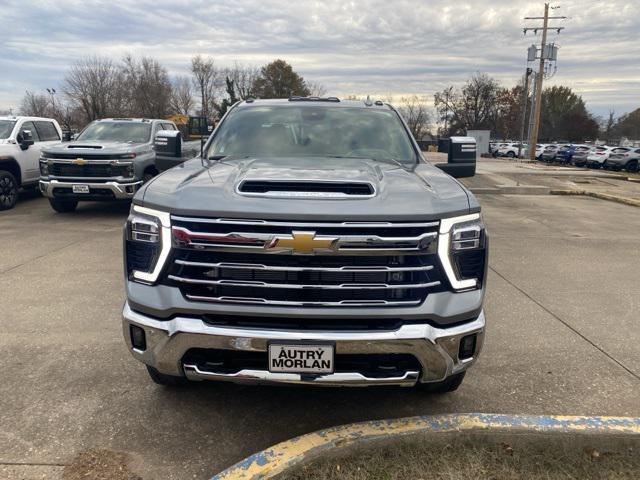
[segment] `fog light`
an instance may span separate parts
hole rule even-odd
[[[471,334],[473,335],[468,335],[464,337],[460,340],[459,351],[459,359],[462,360],[470,358],[474,356],[476,345],[476,340],[477,334]]]
[[[145,331],[141,328],[135,325],[130,325],[130,334],[132,345],[134,349],[143,351],[146,350],[146,340]]]

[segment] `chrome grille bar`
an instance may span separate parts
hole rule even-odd
[[[420,271],[424,272],[433,270],[433,265],[405,267],[371,266],[353,266],[331,267],[309,267],[279,266],[260,264],[219,262],[215,263],[199,262],[176,259],[175,263],[181,265],[206,268],[217,268],[247,270],[258,270],[290,272],[325,272],[348,273],[382,273],[405,272]]]
[[[174,239],[182,246],[206,249],[226,250],[239,249],[263,253],[282,253],[291,249],[285,248],[272,248],[266,249],[271,243],[287,235],[267,233],[239,232],[220,233],[194,232],[184,227],[178,226],[172,226]],[[343,235],[339,236],[319,235],[314,237],[314,241],[324,241],[332,246],[314,249],[318,253],[344,253],[349,254],[353,252],[400,251],[423,251],[437,238],[438,232],[426,232],[414,237],[384,237],[376,235]]]
[[[422,300],[399,301],[377,300],[344,300],[335,302],[327,301],[299,301],[271,300],[253,297],[234,297],[228,296],[214,297],[186,294],[187,298],[191,300],[219,303],[261,304],[276,306],[306,306],[329,307],[355,307],[378,306],[410,306],[419,304]]]
[[[302,222],[272,221],[253,219],[208,218],[200,218],[176,216],[171,216],[172,220],[184,222],[231,225],[250,225],[271,226],[286,227],[307,228],[311,229],[320,228],[360,227],[365,228],[409,228],[413,227],[426,228],[431,228],[439,226],[439,222],[364,222],[351,221],[341,222]]]
[[[202,285],[209,285],[243,287],[268,288],[291,289],[298,289],[351,290],[393,289],[413,289],[434,287],[440,285],[440,281],[422,283],[402,284],[366,283],[345,283],[336,285],[330,284],[302,284],[280,283],[269,283],[260,281],[244,280],[213,280],[186,278],[173,275],[169,275],[168,278],[179,283],[186,283]]]

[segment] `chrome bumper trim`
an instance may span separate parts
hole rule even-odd
[[[466,369],[475,362],[482,348],[485,324],[485,317],[483,312],[473,321],[450,328],[439,328],[426,324],[407,324],[394,331],[347,331],[287,330],[211,326],[198,318],[178,317],[163,322],[133,311],[126,302],[123,311],[123,333],[130,351],[135,358],[165,374],[176,375],[185,375],[190,378],[221,380],[240,382],[267,382],[368,385],[410,385],[416,382],[436,382]],[[350,372],[314,377],[274,374],[267,371],[246,371],[231,375],[194,370],[192,365],[182,365],[182,358],[189,349],[200,348],[266,352],[270,340],[289,341],[324,341],[334,343],[336,354],[382,354],[386,353],[411,354],[417,358],[422,368],[418,378],[409,370],[403,376],[368,378],[357,372]],[[461,338],[470,334],[477,334],[477,349],[474,357],[462,360],[458,359],[459,342]],[[131,323],[145,329],[147,347],[144,352],[132,348],[129,327]]]
[[[48,180],[39,180],[39,186],[41,191],[47,198],[54,198],[53,192],[54,188],[70,188],[74,185],[88,185],[91,190],[91,188],[102,189],[107,189],[113,191],[115,199],[131,199],[142,183],[142,181],[123,183],[113,181],[107,182],[73,181],[66,182],[53,179]],[[130,193],[126,191],[126,187],[133,187],[133,191]],[[81,199],[83,194],[77,194],[78,199]]]
[[[359,386],[376,385],[409,386],[415,385],[419,378],[419,371],[409,371],[402,375],[397,377],[375,378],[367,377],[359,373],[337,373],[313,377],[298,374],[282,373],[274,373],[258,370],[244,370],[231,374],[216,373],[200,370],[196,365],[184,364],[184,371],[187,379],[196,381],[207,380],[212,380],[249,383],[283,383],[330,386]]]

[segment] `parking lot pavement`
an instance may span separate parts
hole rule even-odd
[[[488,327],[484,353],[457,393],[435,397],[404,389],[320,389],[199,384],[183,390],[166,390],[151,383],[143,367],[129,355],[122,340],[120,317],[123,295],[121,228],[128,209],[96,204],[81,205],[75,215],[54,214],[45,199],[34,197],[21,201],[14,210],[0,213],[0,313],[0,350],[3,356],[0,388],[0,471],[21,478],[41,478],[43,469],[54,479],[76,454],[90,448],[129,452],[134,470],[145,478],[206,478],[247,455],[287,438],[334,425],[371,419],[454,412],[463,412],[640,416],[640,339],[638,277],[640,258],[637,241],[640,219],[637,208],[585,197],[481,195],[481,200],[491,237],[490,269],[486,308]]]

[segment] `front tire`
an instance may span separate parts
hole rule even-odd
[[[186,378],[182,377],[164,374],[159,371],[153,367],[147,365],[146,367],[151,380],[155,383],[159,385],[170,387],[177,387],[186,385],[188,382]]]
[[[17,202],[18,192],[18,184],[13,174],[7,171],[0,171],[0,210],[7,210],[13,208]]]
[[[625,168],[628,172],[638,172],[639,168],[639,164],[637,160],[633,160],[628,162]]]
[[[462,383],[466,374],[466,370],[457,374],[455,374],[445,379],[444,381],[432,383],[420,383],[416,384],[416,388],[421,391],[428,393],[433,393],[440,394],[449,393],[454,391],[458,389]]]
[[[514,158],[516,156],[515,153],[516,152],[510,151],[507,154],[507,156],[510,158]]]
[[[49,202],[51,206],[56,212],[61,213],[67,213],[74,212],[76,209],[78,204],[78,200],[59,200],[49,198]]]

